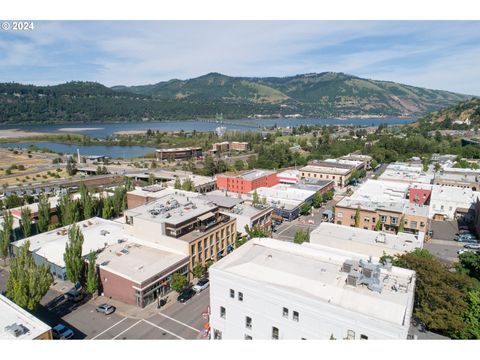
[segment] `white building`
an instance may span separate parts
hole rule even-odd
[[[351,252],[310,244],[299,245],[272,239],[264,238],[251,240],[226,257],[210,267],[210,299],[211,309],[210,322],[212,339],[328,339],[333,336],[338,339],[407,339],[413,307],[415,282],[415,271],[389,266],[384,268],[367,261],[365,256]]]
[[[386,170],[379,176],[378,180],[383,180],[395,182],[399,182],[411,184],[412,183],[422,183],[429,184],[433,181],[434,176],[433,172],[427,172],[423,171],[423,166],[416,164],[398,163],[394,163],[387,166]]]
[[[348,251],[354,251],[361,254],[378,258],[385,254],[393,256],[399,254],[412,251],[418,248],[423,248],[424,233],[420,231],[418,235],[400,232],[396,234],[381,232],[323,222],[315,229],[310,234],[310,243],[326,246]]]
[[[458,212],[465,213],[473,212],[473,209],[476,201],[480,196],[480,192],[471,190],[470,188],[463,188],[439,185],[433,185],[432,190],[429,211],[430,218],[437,220],[451,220],[455,219]]]
[[[0,294],[0,340],[22,340],[45,339],[52,339],[51,327],[49,326],[4,296]]]

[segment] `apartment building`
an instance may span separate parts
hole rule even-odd
[[[231,192],[242,193],[247,193],[261,187],[270,187],[278,183],[277,177],[275,171],[253,169],[255,170],[248,170],[237,174],[231,173],[220,174],[216,176],[217,185],[217,189]]]
[[[250,240],[234,252],[210,267],[210,337],[214,340],[269,340],[302,339],[306,340],[348,339],[407,339],[414,303],[415,271],[394,267],[389,264],[382,266],[363,254],[306,243],[302,245],[266,238]]]
[[[226,141],[212,144],[212,148],[210,151],[213,153],[219,153],[223,152],[232,151],[244,152],[250,150],[250,144],[247,142],[239,142],[235,141],[231,142]]]

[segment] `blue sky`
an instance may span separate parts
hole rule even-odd
[[[313,72],[336,71],[379,80],[388,80],[423,87],[480,95],[480,21],[242,21],[35,21],[35,30],[26,32],[0,31],[0,82],[11,81],[44,85],[74,80],[97,81],[109,86],[150,84],[175,78],[184,79],[214,72],[235,76],[285,76]]]

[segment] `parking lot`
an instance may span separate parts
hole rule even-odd
[[[96,339],[100,340],[115,339],[157,339],[162,340],[205,339],[202,332],[204,323],[208,321],[202,315],[209,306],[209,293],[208,289],[194,296],[184,304],[177,302],[175,294],[169,295],[170,301],[163,307],[157,310],[157,304],[153,303],[143,309],[104,298],[91,299],[87,298],[79,303],[75,303],[64,300],[62,293],[51,288],[42,300],[35,314],[39,318],[51,326],[61,323],[73,330],[74,334],[73,339]],[[113,314],[105,315],[96,311],[96,307],[103,302],[108,302],[118,307]],[[0,291],[4,291],[8,273],[7,269],[0,269]]]

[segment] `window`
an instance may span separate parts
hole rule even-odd
[[[233,298],[235,297],[235,291],[232,289],[230,289],[230,297]]]
[[[380,215],[380,221],[383,222],[381,223],[386,222],[387,218],[388,217],[384,215]]]
[[[272,327],[272,339],[278,340],[279,338],[279,329],[275,327]]]
[[[288,318],[289,314],[289,310],[288,309],[284,307],[283,310],[283,317],[284,317]]]
[[[416,229],[417,227],[417,222],[415,221],[411,221],[411,226],[410,224],[411,228]]]
[[[252,336],[245,334],[244,339],[247,340],[252,340]]]
[[[398,223],[398,218],[396,217],[391,217],[391,224],[395,224],[394,225]]]
[[[297,311],[293,311],[293,321],[294,321],[298,322],[299,320],[299,313]]]
[[[252,329],[252,321],[251,317],[246,316],[246,321],[245,325],[247,329]]]
[[[338,212],[337,214],[337,218],[342,218],[343,217],[343,213],[342,212]]]
[[[221,306],[220,309],[220,317],[224,319],[226,318],[226,310],[225,308]]]
[[[361,340],[368,340],[368,336],[367,336],[363,334],[361,334],[360,339]]]
[[[243,301],[243,293],[242,292],[238,292],[238,299],[239,301]]]
[[[355,338],[355,332],[352,330],[348,330],[347,333],[347,339],[352,340],[356,339]]]

